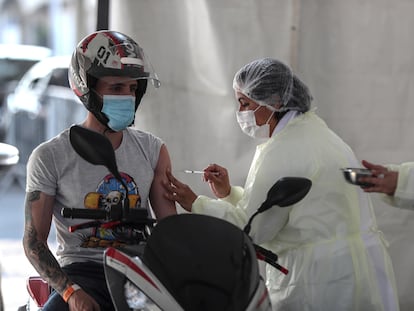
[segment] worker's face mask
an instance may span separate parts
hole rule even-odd
[[[108,127],[115,131],[122,131],[133,123],[135,116],[135,97],[128,95],[103,95],[103,102],[102,113],[104,113],[109,120]]]
[[[239,111],[236,112],[237,122],[238,120],[239,125],[244,133],[254,138],[270,138],[270,127],[269,122],[274,113],[274,110],[264,125],[259,126],[256,122],[255,112],[263,106],[258,106],[255,110]]]

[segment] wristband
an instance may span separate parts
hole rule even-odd
[[[67,303],[69,299],[75,291],[80,290],[81,288],[80,286],[76,284],[73,284],[67,288],[63,293],[63,300]]]

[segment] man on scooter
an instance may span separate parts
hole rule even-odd
[[[83,208],[86,201],[93,208],[107,208],[121,198],[127,196],[134,196],[137,208],[152,208],[157,220],[176,213],[175,204],[159,194],[163,193],[162,183],[167,180],[166,170],[172,168],[167,148],[161,139],[149,133],[132,128],[136,111],[146,90],[148,79],[158,88],[159,81],[141,47],[132,39],[126,35],[115,31],[97,31],[81,40],[74,51],[69,68],[69,80],[71,87],[88,111],[87,116],[81,126],[99,132],[107,137],[115,150],[118,166],[128,190],[122,186],[104,166],[95,166],[82,159],[72,148],[69,139],[69,128],[54,138],[38,146],[31,155],[28,162],[25,209],[25,228],[23,240],[24,249],[27,257],[40,275],[54,290],[42,310],[115,310],[106,284],[102,262],[105,247],[118,243],[116,230],[97,228],[87,228],[69,232],[67,228],[85,221],[75,219],[68,219],[61,216],[61,208]],[[47,242],[52,220],[56,227],[58,247],[55,257],[50,250]]]

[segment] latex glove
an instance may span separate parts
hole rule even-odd
[[[170,200],[174,201],[178,203],[186,210],[190,212],[192,207],[193,202],[197,199],[197,195],[193,191],[188,185],[181,182],[172,175],[171,171],[168,168],[166,172],[169,183],[165,183],[164,186],[166,190],[166,198]]]

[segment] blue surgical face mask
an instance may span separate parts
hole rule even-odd
[[[128,95],[103,95],[103,102],[102,113],[104,113],[109,120],[108,127],[115,131],[122,131],[133,123],[135,116],[135,97]]]

